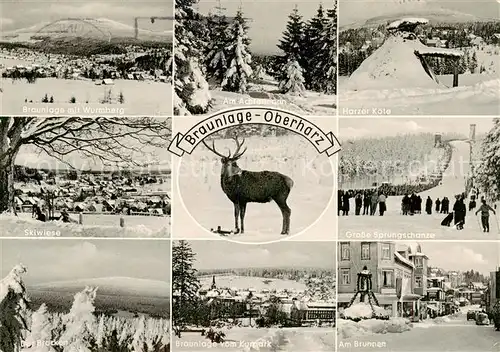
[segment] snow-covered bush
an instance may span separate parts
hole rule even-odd
[[[291,60],[286,64],[284,68],[285,72],[285,79],[279,83],[279,87],[282,93],[286,94],[297,95],[301,96],[305,94],[304,78],[302,72],[303,71],[299,64],[296,60]]]
[[[389,319],[390,313],[383,308],[376,306],[371,306],[367,303],[357,303],[346,309],[341,313],[343,318],[355,321],[359,321],[365,319],[373,319],[371,318],[380,319]]]

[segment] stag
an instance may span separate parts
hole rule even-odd
[[[211,147],[203,140],[204,145],[212,152],[221,158],[222,165],[221,172],[221,188],[234,205],[235,233],[244,233],[244,220],[247,203],[267,203],[274,200],[282,212],[283,223],[282,224],[282,236],[290,233],[290,222],[291,210],[287,204],[287,199],[293,185],[293,180],[289,177],[280,173],[271,171],[260,171],[256,172],[239,169],[237,162],[246,151],[247,147],[241,152],[241,149],[245,141],[240,142],[237,137],[232,138],[236,143],[236,149],[234,153],[229,152],[228,155],[223,155],[216,150],[214,140]],[[238,219],[241,219],[241,230],[239,227]]]

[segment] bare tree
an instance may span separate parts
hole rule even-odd
[[[148,166],[137,158],[138,153],[144,153],[144,146],[149,145],[162,148],[166,148],[171,135],[171,119],[151,117],[97,117],[89,118],[67,117],[0,117],[0,213],[14,210],[14,164],[21,147],[30,145],[65,164],[71,168],[75,167],[68,162],[67,156],[76,152],[86,158],[98,161],[104,166],[120,166],[127,165],[139,167]]]

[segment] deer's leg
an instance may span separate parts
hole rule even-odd
[[[291,210],[288,206],[286,202],[286,198],[284,197],[280,197],[282,198],[276,198],[275,201],[279,207],[282,213],[283,222],[282,225],[282,230],[281,235],[289,234],[290,230],[290,222]]]
[[[243,234],[244,232],[244,216],[245,218],[246,208],[247,204],[246,203],[242,203],[240,206],[240,215],[241,225],[241,229],[240,233]]]
[[[236,203],[234,203],[234,212],[235,228],[235,232],[237,235],[240,231],[239,226],[239,218],[238,220],[240,213],[240,205]]]

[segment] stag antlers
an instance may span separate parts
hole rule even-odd
[[[242,142],[239,141],[237,136],[236,136],[232,138],[234,140],[236,144],[236,148],[235,152],[231,155],[231,151],[229,149],[229,152],[227,156],[222,154],[216,150],[215,145],[215,141],[212,141],[212,147],[208,146],[204,139],[203,141],[202,141],[205,146],[205,147],[218,156],[225,159],[229,161],[233,161],[237,160],[246,152],[247,148],[246,146],[243,151],[240,152],[241,148],[245,142],[244,138]]]

